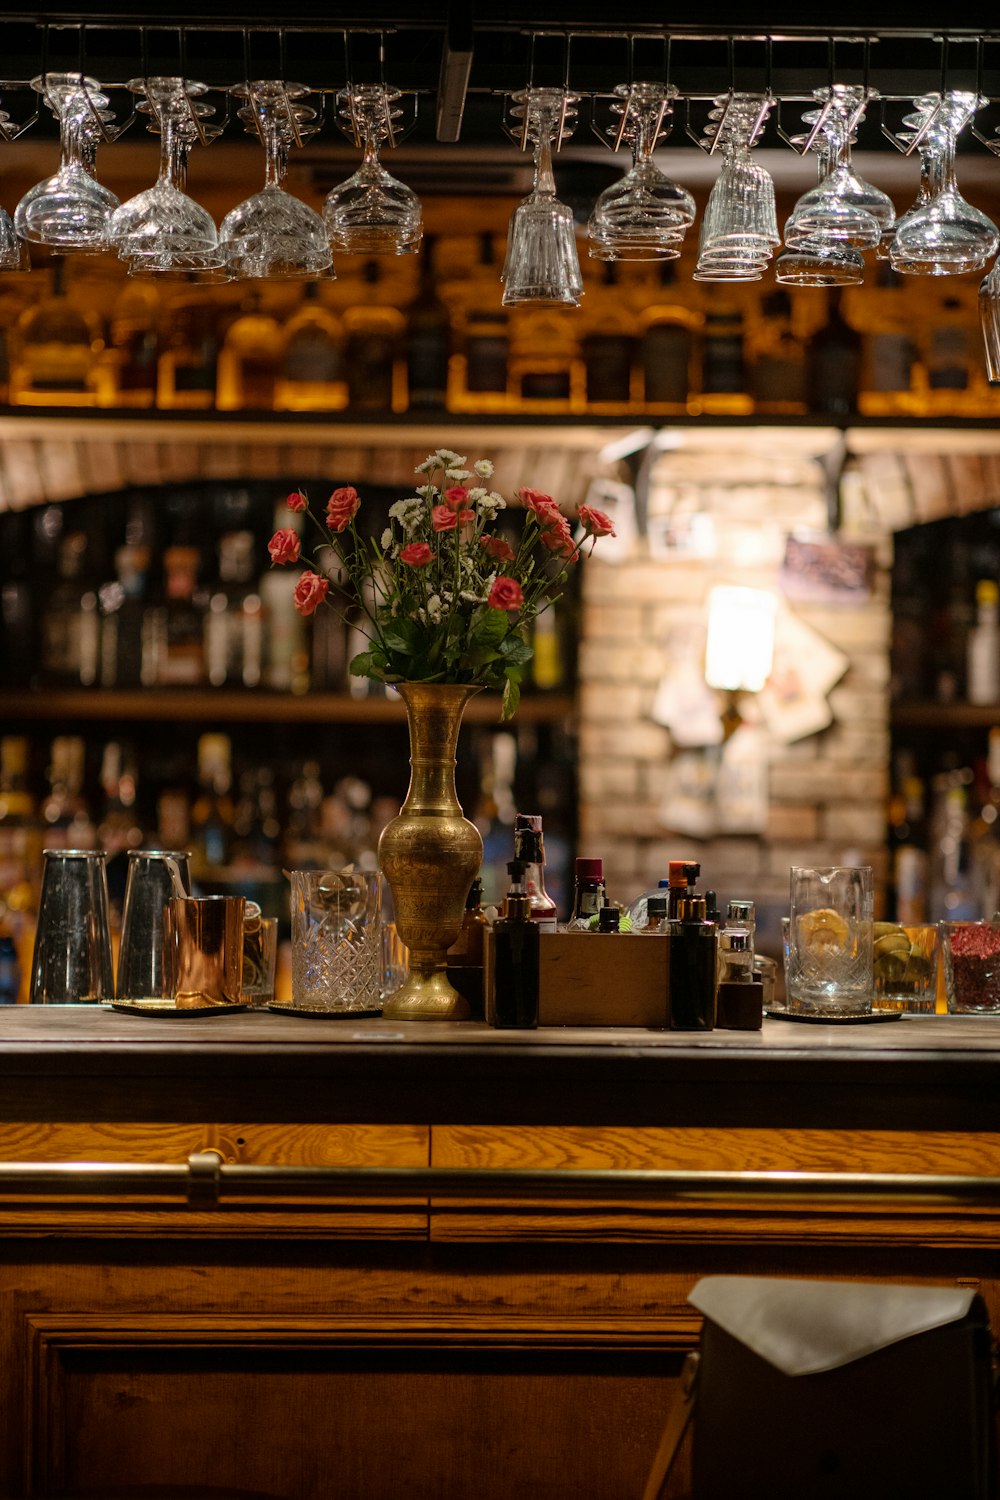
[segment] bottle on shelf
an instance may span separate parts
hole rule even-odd
[[[926,371],[926,393],[923,406],[929,416],[986,414],[991,408],[982,402],[975,377],[978,350],[973,349],[974,320],[970,319],[968,306],[958,296],[949,293],[938,297],[931,313],[923,340],[923,364]]]
[[[565,309],[541,306],[537,308],[516,307],[511,323],[512,333],[509,377],[514,406],[517,410],[553,414],[564,414],[585,409],[585,395],[576,324]]]
[[[546,893],[544,880],[545,858],[542,819],[541,815],[517,813],[514,822],[514,856],[523,866],[525,887],[529,897],[531,918],[539,923],[542,930],[555,932],[557,927],[557,905]]]
[[[496,261],[495,236],[488,232],[479,236],[479,259],[466,284],[460,288],[461,308],[459,315],[457,350],[451,363],[448,406],[453,410],[486,413],[502,412],[509,409],[510,319],[502,305],[499,267]]]
[[[44,580],[34,575],[32,565],[32,518],[28,511],[10,511],[0,515],[0,555],[4,560],[4,571],[0,581],[0,683],[11,686],[26,685],[33,681],[36,670],[40,623],[36,618],[36,599],[46,600],[48,593]]]
[[[981,705],[1000,703],[1000,589],[993,579],[981,579],[976,586],[976,621],[968,634],[967,651],[966,698],[969,703]]]
[[[173,545],[163,553],[164,582],[162,599],[148,608],[144,623],[142,678],[159,686],[196,687],[206,682],[205,640],[205,620],[207,600],[198,583],[200,556],[197,547]]]
[[[1000,727],[994,727],[989,731],[988,748],[985,768],[987,785],[977,814],[970,824],[969,833],[970,857],[974,898],[977,914],[985,920],[991,920],[1000,910]]]
[[[39,662],[42,682],[54,686],[91,686],[99,679],[100,621],[98,611],[98,600],[91,562],[92,536],[83,529],[69,532],[60,538],[58,554],[58,580],[45,603],[41,623]]]
[[[634,393],[632,388],[636,338],[630,309],[619,285],[616,265],[612,260],[603,263],[600,286],[595,291],[587,307],[585,329],[581,339],[581,356],[584,374],[585,403],[587,410],[596,414],[623,414],[628,411]]]
[[[364,299],[345,309],[343,318],[346,340],[346,361],[349,409],[359,413],[384,413],[404,411],[406,406],[405,321],[403,313],[390,302],[382,281],[378,262],[370,260],[363,266]]]
[[[43,847],[47,849],[93,849],[96,844],[96,831],[84,791],[86,760],[86,745],[83,737],[74,735],[59,735],[52,740],[50,761],[47,771],[48,791],[42,805]]]
[[[237,317],[230,325],[223,340],[218,359],[218,382],[216,404],[220,410],[274,410],[276,403],[276,391],[283,346],[281,323],[264,309],[261,295],[255,291],[246,298]]]
[[[494,994],[493,1025],[502,1029],[537,1029],[539,1017],[539,925],[531,919],[530,900],[524,882],[524,870],[521,862],[515,859],[509,863],[510,886],[505,898],[503,915],[493,925],[493,978]]]
[[[590,857],[577,857],[575,861],[575,874],[573,908],[567,927],[572,930],[592,931],[597,929],[600,910],[608,903],[603,871],[603,859]]]
[[[143,635],[146,612],[145,600],[149,563],[149,550],[147,546],[125,544],[115,551],[116,579],[100,588],[98,594],[101,612],[100,629],[100,684],[107,688],[135,688],[141,685],[151,685],[143,676]]]
[[[205,301],[204,289],[191,285],[166,305],[163,320],[163,334],[157,366],[157,406],[166,410],[205,410],[215,407],[219,356],[218,321],[215,309]]]
[[[698,405],[701,412],[712,415],[747,415],[752,412],[753,404],[747,386],[744,315],[740,306],[710,306],[705,317],[701,353],[701,378]]]
[[[213,686],[259,687],[262,679],[263,623],[263,605],[256,585],[255,536],[250,529],[224,533],[218,540],[218,586],[210,593],[204,621],[204,642],[207,681]]]
[[[714,1029],[716,1016],[717,974],[718,966],[716,925],[707,919],[705,898],[697,895],[683,895],[677,902],[676,915],[670,920],[667,1017],[669,1029],[703,1031]]]
[[[448,967],[481,967],[483,963],[484,935],[488,922],[482,905],[483,889],[481,877],[475,876],[466,899],[462,925],[457,940],[447,952]]]
[[[697,341],[703,317],[691,287],[685,287],[683,296],[678,291],[674,262],[664,261],[659,269],[659,286],[655,299],[641,313],[638,351],[643,405],[650,414],[680,415],[687,412],[695,383],[694,376]]]
[[[827,288],[828,306],[827,322],[813,333],[806,350],[806,375],[809,413],[845,419],[858,409],[862,338],[843,316],[841,287]]]
[[[159,324],[160,306],[157,290],[142,277],[128,280],[112,306],[107,345],[96,367],[96,375],[99,405],[107,407],[148,408],[156,403],[160,346]]]
[[[285,325],[278,369],[275,405],[284,410],[337,411],[346,408],[348,395],[345,365],[344,333],[341,321],[321,300],[319,282],[311,281],[306,284],[301,305]]]
[[[785,287],[779,286],[764,296],[751,338],[749,386],[755,412],[766,415],[790,415],[805,414],[807,410],[805,347],[794,326],[794,308],[791,296]]]
[[[0,740],[0,931],[10,939],[19,973],[19,987],[14,998],[26,1002],[36,916],[36,905],[41,876],[42,829],[29,784],[29,740],[22,736],[3,736]]]
[[[930,921],[949,920],[974,920],[979,916],[970,852],[970,824],[969,797],[974,777],[970,768],[954,766],[938,773],[933,780],[929,893],[929,917]]]
[[[910,289],[905,278],[894,270],[889,261],[880,261],[874,290],[866,296],[865,324],[858,408],[862,414],[871,416],[916,414],[921,408],[915,331],[917,326]]]
[[[631,930],[638,931],[645,928],[648,916],[649,902],[654,899],[667,901],[669,883],[667,879],[661,879],[656,887],[643,891],[631,904],[628,909],[629,923]]]
[[[438,242],[435,237],[425,235],[421,248],[421,272],[417,293],[406,309],[405,345],[409,407],[441,410],[447,405],[452,336],[451,314],[438,292],[435,255]]]
[[[228,865],[234,831],[234,810],[231,796],[232,782],[232,749],[229,737],[218,732],[200,735],[197,748],[198,791],[191,808],[192,878],[202,879],[216,875]]]
[[[18,318],[14,334],[10,380],[10,399],[12,404],[93,406],[96,401],[96,371],[104,340],[97,318],[74,305],[66,293],[63,257],[53,257],[50,295],[28,306]]]
[[[898,791],[889,800],[889,845],[890,873],[895,919],[905,925],[920,925],[927,921],[928,897],[928,868],[926,802],[925,781],[910,768],[900,778]]]

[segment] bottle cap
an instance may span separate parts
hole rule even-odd
[[[528,830],[541,834],[543,830],[542,825],[542,815],[518,813],[515,814],[514,827],[515,833],[520,830]]]
[[[598,932],[618,932],[620,924],[620,910],[616,907],[607,905],[600,908],[598,912]]]
[[[755,910],[754,901],[743,899],[731,899],[727,906],[727,917],[734,920],[749,922],[754,919]]]
[[[678,904],[677,916],[680,921],[697,922],[706,922],[706,903],[703,896],[686,896],[681,898]]]
[[[543,841],[541,832],[529,827],[518,827],[515,822],[514,837],[514,849],[515,857],[527,863],[538,864],[544,863]]]
[[[512,887],[520,887],[523,892],[523,886],[525,871],[525,866],[522,860],[516,858],[507,863],[507,869],[511,879],[511,883]]]
[[[666,916],[668,905],[666,898],[662,897],[650,897],[647,903],[647,919]]]
[[[750,936],[747,931],[737,930],[727,934],[725,941],[730,952],[738,953],[751,951],[750,946]]]
[[[577,857],[575,863],[576,881],[603,881],[603,862],[602,858]]]

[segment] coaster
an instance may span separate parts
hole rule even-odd
[[[267,1009],[276,1014],[315,1019],[342,1020],[352,1020],[381,1017],[382,1009],[333,1010],[320,1007],[299,1007],[277,1003],[267,1005]]]
[[[794,1012],[784,1009],[768,1008],[763,1012],[766,1017],[780,1020],[818,1024],[859,1024],[897,1021],[903,1018],[905,1013],[901,1011],[878,1011],[824,1015],[819,1014]]]
[[[139,1015],[150,1017],[193,1018],[249,1011],[253,1008],[248,1004],[232,1004],[186,1008],[120,1000],[111,1001],[111,1009],[119,1013]]]

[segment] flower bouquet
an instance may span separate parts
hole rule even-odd
[[[303,541],[293,527],[278,529],[268,545],[273,565],[311,560],[314,566],[303,569],[295,593],[296,609],[305,616],[344,595],[360,616],[369,647],[350,662],[350,673],[383,681],[472,685],[502,691],[502,718],[509,718],[517,708],[523,671],[532,656],[531,627],[536,616],[561,596],[583,544],[614,532],[607,515],[587,505],[579,506],[577,537],[554,498],[525,486],[516,493],[524,514],[518,535],[503,535],[496,522],[508,505],[503,496],[487,487],[494,465],[482,458],[467,468],[465,457],[442,447],[417,466],[415,494],[390,506],[389,524],[378,539],[357,528],[360,499],[353,486],[337,488],[331,494],[322,519],[311,510],[306,493],[297,489],[286,500],[291,512],[305,512],[315,532],[315,542]]]

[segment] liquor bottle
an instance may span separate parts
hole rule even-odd
[[[512,337],[509,373],[510,386],[515,407],[523,411],[558,414],[584,410],[585,395],[575,322],[571,313],[559,308],[542,307],[538,308],[516,308],[512,320]]]
[[[918,925],[926,922],[928,901],[928,864],[926,810],[926,789],[923,779],[911,771],[901,777],[899,794],[891,797],[889,807],[889,832],[890,872],[895,919],[905,925]]]
[[[524,884],[529,897],[531,918],[540,924],[542,930],[555,931],[557,927],[557,905],[546,893],[544,880],[545,858],[541,815],[519,813],[515,816],[513,846],[515,860],[519,860],[524,868]]]
[[[98,404],[105,407],[149,408],[155,404],[158,378],[160,305],[156,289],[147,281],[140,278],[127,281],[111,310],[107,345],[96,367]]]
[[[989,921],[1000,911],[1000,728],[994,727],[989,732],[986,768],[987,786],[977,816],[972,820],[969,831],[970,858],[974,899],[978,916]]]
[[[92,540],[87,532],[74,530],[60,538],[58,557],[58,579],[47,601],[42,618],[39,666],[42,681],[50,685],[73,686],[92,685],[97,681],[99,669],[100,631],[97,594],[91,576],[89,547]]]
[[[668,864],[668,919],[673,920],[679,917],[681,902],[686,897],[693,897],[696,893],[695,889],[697,880],[700,874],[700,864],[681,860],[670,860]]]
[[[976,586],[976,622],[968,634],[967,649],[966,698],[969,703],[980,705],[1000,703],[1000,589],[993,579],[981,579]]]
[[[388,301],[377,261],[367,261],[362,272],[366,292],[363,300],[345,310],[343,317],[346,339],[346,356],[349,408],[354,411],[383,413],[406,410],[406,373],[404,353],[405,319],[401,311]]]
[[[104,746],[100,772],[103,804],[97,827],[98,846],[104,849],[107,855],[106,868],[112,933],[120,931],[128,866],[128,851],[141,847],[143,840],[143,831],[137,816],[137,774],[134,754],[119,742],[113,741]]]
[[[483,966],[484,936],[488,924],[482,902],[483,889],[481,877],[476,876],[472,882],[466,900],[461,929],[455,943],[447,950],[448,967],[468,967]]]
[[[218,587],[210,593],[207,612],[204,619],[204,640],[207,680],[213,686],[259,687],[262,678],[263,608],[255,578],[255,535],[249,529],[224,533],[218,543]]]
[[[324,837],[323,822],[324,791],[320,777],[320,766],[316,760],[306,760],[289,788],[287,813],[285,823],[284,863],[287,867],[300,869],[323,868],[329,860],[328,846]]]
[[[240,314],[227,329],[219,355],[216,406],[221,410],[273,410],[276,403],[276,389],[282,352],[283,338],[281,324],[264,310],[260,293],[252,292],[243,303]]]
[[[537,1029],[539,1017],[539,972],[540,934],[538,924],[531,918],[529,897],[525,887],[523,865],[516,859],[509,863],[510,886],[504,902],[504,914],[493,925],[493,977],[494,993],[493,1026],[503,1029]]]
[[[975,364],[970,337],[974,323],[961,299],[953,294],[940,296],[931,312],[924,345],[923,361],[926,372],[926,394],[922,404],[928,415],[973,415],[979,411],[979,403],[974,399],[972,374]]]
[[[90,849],[96,846],[96,832],[84,792],[86,745],[81,736],[57,736],[52,742],[50,762],[47,772],[49,787],[42,805],[43,847],[53,849]]]
[[[479,239],[479,260],[461,294],[458,348],[451,365],[448,406],[452,410],[493,413],[510,409],[509,379],[510,337],[509,317],[501,302],[501,285],[495,250],[495,236],[484,232]]]
[[[215,407],[219,348],[216,315],[210,303],[206,303],[204,289],[193,287],[183,291],[166,306],[163,320],[164,338],[157,366],[157,406],[169,410],[203,410]]]
[[[670,921],[667,1022],[669,1029],[704,1031],[714,1029],[716,1016],[717,962],[717,927],[707,919],[705,897],[684,895],[678,902],[676,916]]]
[[[581,341],[581,353],[584,370],[586,408],[596,414],[624,414],[633,396],[632,385],[635,344],[635,331],[627,304],[618,283],[617,267],[609,260],[602,267],[601,284],[588,305],[585,328]]]
[[[62,257],[53,257],[50,296],[27,308],[18,319],[13,344],[10,381],[11,404],[92,406],[96,403],[95,380],[96,363],[104,346],[98,319],[74,306],[67,296],[64,281],[64,262]]]
[[[676,270],[672,262],[666,261],[660,266],[658,295],[642,314],[638,352],[642,389],[641,401],[650,414],[685,414],[692,393],[696,340],[703,318],[700,308],[691,302],[692,286],[686,287],[683,298],[676,290]]]
[[[155,657],[155,667],[145,664],[143,669],[159,686],[200,686],[206,679],[205,644],[204,638],[207,601],[203,590],[198,587],[200,556],[197,548],[189,546],[171,546],[164,553],[164,595],[161,603],[151,607],[146,625],[146,642]]]
[[[975,920],[980,915],[973,876],[970,846],[969,790],[973,781],[973,773],[967,766],[940,771],[933,779],[934,798],[931,820],[931,842],[929,897],[929,920]]]
[[[100,636],[100,682],[104,688],[134,688],[143,684],[143,633],[146,610],[145,600],[149,562],[149,548],[139,545],[124,545],[115,551],[116,579],[98,590],[101,609]]]
[[[753,331],[750,358],[750,391],[755,411],[762,414],[805,414],[807,409],[806,390],[805,349],[794,328],[792,299],[785,287],[779,287],[762,298],[761,315]]]
[[[228,865],[233,834],[234,812],[231,798],[232,778],[231,740],[226,734],[210,733],[199,737],[197,749],[198,791],[191,809],[192,875],[202,878]]]
[[[447,403],[452,336],[451,317],[448,307],[438,294],[435,272],[435,253],[437,242],[433,236],[425,236],[421,249],[421,273],[417,294],[407,307],[405,340],[409,408],[443,409]]]
[[[701,412],[718,415],[744,415],[752,413],[752,401],[747,388],[744,317],[740,306],[709,307],[705,318],[701,354],[701,387],[698,405]]]
[[[869,297],[866,312],[858,410],[865,415],[911,415],[919,412],[921,401],[917,387],[917,347],[914,336],[915,326],[911,295],[903,277],[893,269],[889,261],[880,261],[875,291]]]
[[[828,321],[814,333],[807,346],[806,361],[808,404],[810,413],[845,418],[857,410],[861,355],[861,336],[844,318],[842,311],[841,288],[828,288]]]
[[[343,327],[338,317],[320,301],[319,282],[307,282],[300,307],[285,326],[279,366],[275,405],[281,410],[341,411],[346,406],[348,396],[345,368]]]
[[[25,511],[9,511],[0,515],[0,555],[4,560],[4,575],[0,583],[0,683],[11,686],[30,684],[36,669],[38,629],[35,614],[36,591],[45,599],[44,582],[32,576],[31,536],[32,528],[30,512]]]
[[[577,857],[575,863],[575,875],[573,907],[567,927],[571,930],[596,931],[599,911],[608,903],[603,873],[603,862],[601,858]]]
[[[540,692],[555,691],[565,686],[567,672],[563,641],[561,602],[547,607],[536,616],[533,623],[531,641],[533,653],[529,666],[531,687]]]

